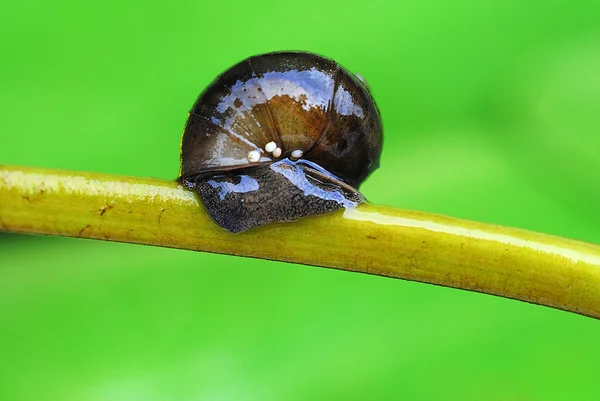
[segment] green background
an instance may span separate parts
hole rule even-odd
[[[186,114],[200,91],[221,71],[243,58],[260,52],[294,49],[322,53],[367,78],[384,118],[385,142],[381,167],[361,189],[372,202],[545,232],[600,244],[600,1],[352,1],[150,2],[146,1],[54,2],[37,0],[5,2],[0,13],[0,163],[174,179],[178,172],[178,145]],[[409,282],[296,265],[166,249],[84,240],[8,235],[0,236],[0,400],[365,400],[369,399],[477,400],[598,400],[599,324],[594,320],[547,308],[484,295]]]

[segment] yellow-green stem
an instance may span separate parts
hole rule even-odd
[[[194,195],[173,181],[115,176],[106,174],[57,171],[11,166],[0,166],[0,230],[99,239],[220,253],[307,264],[412,280],[492,294],[562,309],[600,319],[600,246],[522,230],[460,220],[442,216],[363,204],[358,209],[305,219],[295,223],[271,225],[239,234],[230,234],[213,223]]]

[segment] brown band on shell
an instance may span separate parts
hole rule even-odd
[[[369,90],[352,74],[331,59],[305,52],[276,52],[248,58],[225,71],[204,90],[192,108],[182,137],[180,178],[187,188],[196,190],[212,217],[226,229],[237,232],[268,223],[289,221],[357,205],[365,199],[355,188],[378,166],[382,143],[381,118]]]

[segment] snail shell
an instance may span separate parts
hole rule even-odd
[[[382,127],[380,114],[366,85],[334,61],[315,54],[303,52],[276,52],[251,57],[239,62],[216,78],[199,97],[190,112],[182,138],[180,179],[188,188],[197,192],[211,217],[220,225],[231,232],[238,232],[269,223],[294,221],[302,217],[321,214],[358,205],[365,200],[356,188],[378,166],[382,143]]]

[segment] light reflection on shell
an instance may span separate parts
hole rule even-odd
[[[301,52],[282,52],[259,55],[245,59],[217,77],[200,96],[191,110],[182,139],[181,159],[181,178],[192,183],[216,173],[229,171],[234,175],[244,169],[287,160],[293,153],[314,164],[330,174],[318,178],[326,181],[331,189],[346,197],[378,166],[382,143],[382,129],[380,115],[368,89],[362,82],[334,61],[314,54]],[[264,146],[273,141],[282,152],[267,151]],[[309,188],[300,188],[300,193],[308,194],[323,193]],[[216,189],[238,185],[230,180]],[[282,188],[275,196],[285,197],[287,191]],[[265,177],[276,173],[259,172],[255,174]],[[255,164],[248,161],[257,159],[255,151],[260,153],[260,159]],[[303,180],[297,180],[288,184],[298,187]],[[329,201],[340,198],[331,194],[325,197]],[[287,221],[284,215],[280,220],[273,216],[272,221]],[[312,171],[309,166],[301,171]],[[361,200],[362,196],[350,196]],[[346,207],[342,201],[339,207]]]

